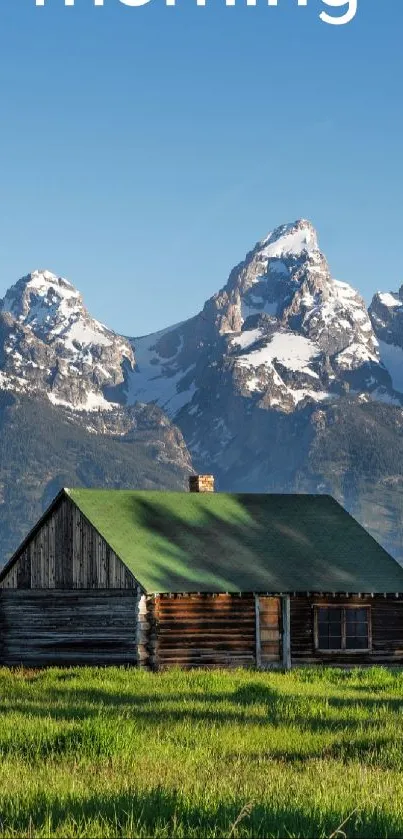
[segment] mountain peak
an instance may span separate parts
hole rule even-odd
[[[265,237],[260,244],[263,249],[262,256],[270,258],[280,258],[286,256],[300,256],[303,252],[311,253],[319,250],[316,230],[310,221],[304,219],[300,219],[294,222],[281,225]]]
[[[45,269],[32,271],[10,287],[0,305],[0,314],[6,315],[6,331],[3,337],[3,346],[5,361],[4,370],[8,378],[9,388],[24,391],[43,390],[51,402],[80,410],[110,409],[111,405],[104,395],[104,387],[113,388],[123,383],[123,363],[134,364],[133,353],[129,342],[92,317],[87,310],[80,293],[68,280]]]
[[[57,285],[73,289],[72,284],[66,279],[54,273],[48,269],[36,269],[21,279],[26,281],[26,283],[42,285],[46,283],[53,285]]]
[[[29,285],[32,289],[36,289],[38,292],[47,291],[52,288],[64,297],[80,297],[79,293],[71,283],[66,279],[53,273],[47,269],[37,269],[22,279],[26,281],[27,286]]]
[[[66,317],[78,308],[82,308],[81,296],[69,281],[46,270],[36,270],[24,276],[9,288],[3,300],[0,300],[0,312],[9,313],[22,322],[44,326],[46,322],[53,321],[57,311],[59,316]]]

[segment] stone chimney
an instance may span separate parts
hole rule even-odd
[[[193,475],[189,477],[189,488],[190,492],[202,493],[203,492],[214,492],[214,475]]]

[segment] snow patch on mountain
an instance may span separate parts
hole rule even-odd
[[[253,329],[251,330],[247,330],[243,332],[238,336],[230,340],[230,346],[231,344],[235,347],[238,347],[242,349],[246,349],[253,345],[258,341],[262,339],[264,333],[263,333],[262,329]]]
[[[399,392],[403,393],[403,349],[400,347],[393,344],[389,344],[384,341],[380,341],[379,344],[381,361],[388,371],[391,377],[394,389]]]
[[[308,339],[296,334],[281,332],[277,332],[264,347],[254,350],[247,354],[241,356],[238,361],[238,365],[254,368],[264,365],[269,365],[275,360],[279,362],[293,371],[301,371],[318,378],[317,374],[313,373],[307,365],[318,355],[318,347]],[[255,335],[259,330],[254,330]],[[237,341],[240,339],[233,339]]]
[[[294,389],[291,394],[294,401],[295,405],[299,405],[301,402],[306,401],[321,402],[328,399],[335,398],[331,393],[324,391],[318,391],[307,389]]]
[[[168,328],[152,335],[132,340],[136,362],[135,367],[128,377],[126,384],[127,404],[133,404],[137,401],[153,402],[161,408],[171,417],[175,416],[184,406],[191,401],[196,388],[192,376],[196,363],[188,365],[185,369],[178,366],[177,359],[183,348],[183,337],[179,336],[178,343],[171,355],[164,357],[160,355],[157,348],[160,340],[173,330]]]
[[[384,306],[389,307],[402,307],[402,301],[399,299],[397,294],[391,293],[378,293],[379,300]]]
[[[100,394],[92,391],[88,391],[83,402],[76,402],[73,404],[67,400],[59,398],[51,391],[48,395],[49,401],[56,406],[61,406],[80,412],[90,412],[102,410],[110,411],[119,407],[119,405],[108,401]]]

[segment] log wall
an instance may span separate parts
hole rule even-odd
[[[4,590],[0,591],[0,663],[7,666],[21,665],[37,667],[49,665],[116,665],[140,663],[138,644],[138,616],[140,592],[123,590],[81,592],[73,590]]]
[[[206,595],[146,596],[137,588],[116,590],[6,589],[0,590],[0,664],[30,666],[92,664],[131,664],[156,670],[171,667],[236,667],[241,666],[282,667],[281,598],[246,595]],[[373,597],[343,597],[291,596],[291,654],[293,666],[317,664],[341,665],[378,664],[403,664],[403,599],[378,595]],[[320,652],[314,649],[314,606],[327,604],[367,605],[371,610],[372,650],[359,652]]]
[[[211,595],[200,594],[184,596],[157,596],[149,600],[148,608],[150,627],[150,663],[159,669],[174,666],[187,668],[202,667],[226,667],[254,666],[256,662],[255,602],[254,595]]]
[[[403,664],[403,598],[396,598],[392,595],[387,596],[377,595],[366,597],[351,596],[347,598],[341,595],[336,597],[304,596],[291,596],[291,656],[293,665],[304,664],[356,665],[365,664]],[[314,637],[314,605],[356,605],[370,606],[372,631],[372,649],[367,652],[320,652],[315,650]]]
[[[105,541],[90,524],[69,498],[62,498],[56,507],[32,536],[13,565],[0,582],[0,589],[130,589],[136,588],[136,581],[130,572]]]

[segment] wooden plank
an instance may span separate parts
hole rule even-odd
[[[260,618],[259,595],[255,593],[255,632],[256,654],[256,667],[262,667],[262,659],[260,643]]]
[[[17,588],[30,588],[31,582],[31,577],[30,554],[29,547],[27,546],[14,566],[12,578]]]
[[[55,587],[55,517],[52,515],[49,520],[48,526],[49,532],[49,536],[48,549],[49,553],[48,558],[48,584],[49,588],[54,589]]]
[[[291,639],[290,616],[290,596],[287,595],[282,598],[282,639],[283,643],[282,660],[283,666],[285,670],[291,670]]]
[[[279,641],[281,636],[278,629],[272,630],[268,630],[261,627],[260,634],[261,644],[268,641]]]
[[[75,545],[75,539],[78,539],[79,529],[76,534],[76,527],[78,527],[78,522],[74,515],[76,508],[69,499],[63,499],[61,503],[61,513],[60,526],[61,530],[59,544],[61,572],[62,588],[67,589],[74,588],[75,584],[75,571],[74,567],[75,561],[74,549]]]

